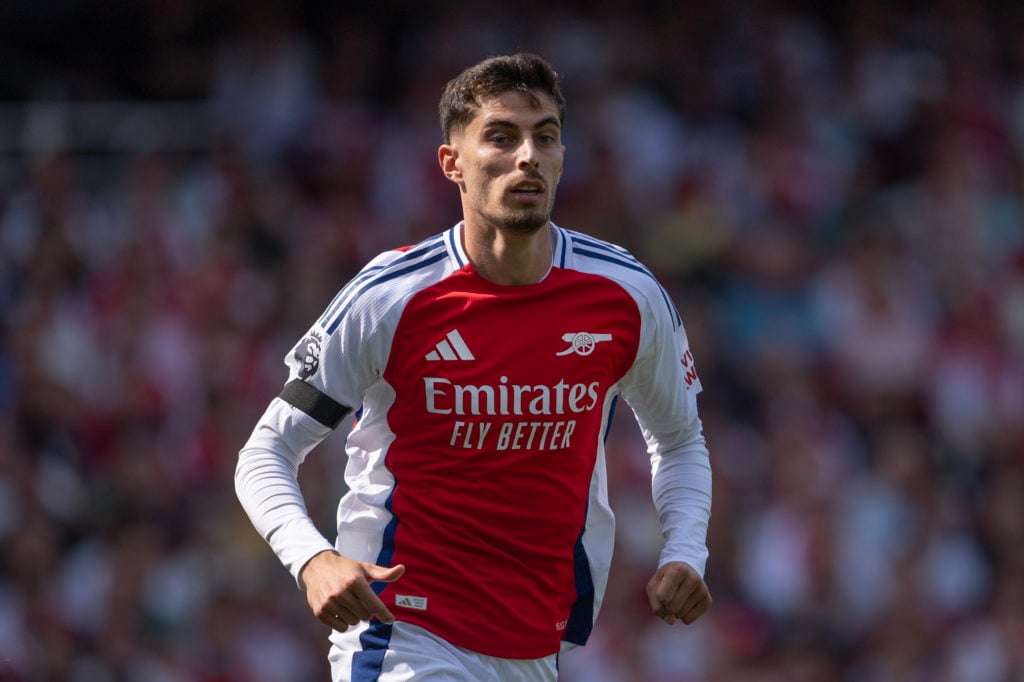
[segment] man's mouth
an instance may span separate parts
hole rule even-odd
[[[513,195],[524,197],[535,197],[543,194],[543,188],[542,183],[531,181],[515,184],[510,190]]]

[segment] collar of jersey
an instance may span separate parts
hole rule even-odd
[[[471,263],[464,249],[462,234],[465,222],[461,221],[450,229],[448,243],[450,254],[460,269]],[[548,276],[555,265],[557,254],[564,252],[561,246],[565,237],[563,230],[554,223],[550,221],[551,231],[551,263],[548,270],[536,283],[543,282]],[[559,267],[564,267],[564,263],[560,263]]]

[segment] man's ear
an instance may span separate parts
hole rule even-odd
[[[448,179],[456,183],[462,182],[462,177],[458,162],[458,153],[454,146],[449,144],[444,144],[439,147],[438,152],[438,160],[443,172]]]

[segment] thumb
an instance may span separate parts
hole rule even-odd
[[[367,568],[367,575],[371,581],[380,582],[393,582],[400,578],[405,573],[405,567],[402,563],[398,565],[388,568],[377,565],[369,565]]]

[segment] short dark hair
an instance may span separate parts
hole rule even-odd
[[[466,127],[480,109],[483,99],[496,96],[511,91],[519,91],[529,96],[539,107],[539,102],[532,91],[536,90],[550,95],[556,104],[560,123],[564,123],[565,101],[560,89],[558,75],[547,61],[537,55],[529,53],[520,53],[512,55],[491,57],[465,70],[446,84],[440,100],[439,113],[444,142],[450,144],[452,134]]]

